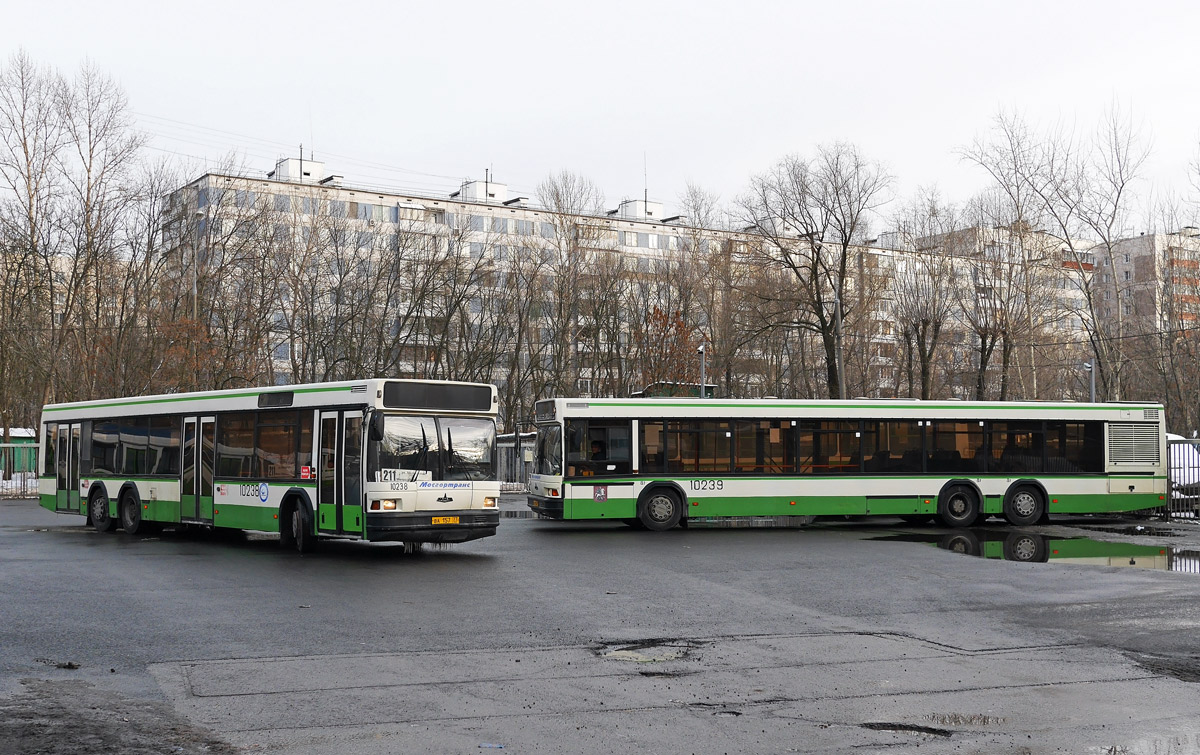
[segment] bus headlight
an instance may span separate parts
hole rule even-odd
[[[392,499],[382,499],[380,502],[382,509],[386,511],[392,511],[396,510],[397,506],[396,500]]]
[[[483,500],[483,508],[493,508],[497,507],[498,503],[497,497],[491,496],[486,496]]]

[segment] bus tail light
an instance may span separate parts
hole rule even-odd
[[[554,488],[550,488],[548,491],[550,497],[557,497],[558,495],[558,490]]]

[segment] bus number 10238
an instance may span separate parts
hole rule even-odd
[[[700,480],[693,480],[689,481],[690,489],[696,491],[712,491],[723,490],[723,480],[715,479],[702,479]]]

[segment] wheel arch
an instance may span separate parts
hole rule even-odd
[[[985,499],[983,494],[977,483],[970,479],[966,478],[950,478],[940,489],[936,499],[940,502],[950,488],[962,486],[967,487],[973,492],[980,506],[981,512]]]
[[[1043,484],[1038,479],[1024,478],[1019,478],[1010,484],[1004,494],[1003,501],[1006,506],[1010,502],[1016,490],[1022,487],[1030,487],[1038,491],[1042,497],[1044,505],[1048,511],[1051,499]]]
[[[136,484],[131,481],[125,481],[120,487],[117,497],[118,503],[126,497],[126,494],[130,494],[139,507],[142,505],[142,500]]]
[[[286,522],[290,528],[290,520],[292,512],[298,505],[307,507],[310,517],[310,521],[315,521],[315,508],[306,489],[298,487],[292,487],[287,490],[282,497],[278,514],[278,521],[281,533]]]
[[[672,492],[678,499],[682,507],[684,518],[687,514],[688,504],[688,498],[686,493],[680,485],[673,481],[656,481],[646,485],[638,496],[637,505],[640,507],[647,498],[657,490],[666,490]]]

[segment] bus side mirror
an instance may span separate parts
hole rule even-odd
[[[375,412],[371,414],[369,426],[369,439],[376,442],[384,440],[384,417],[381,413]]]

